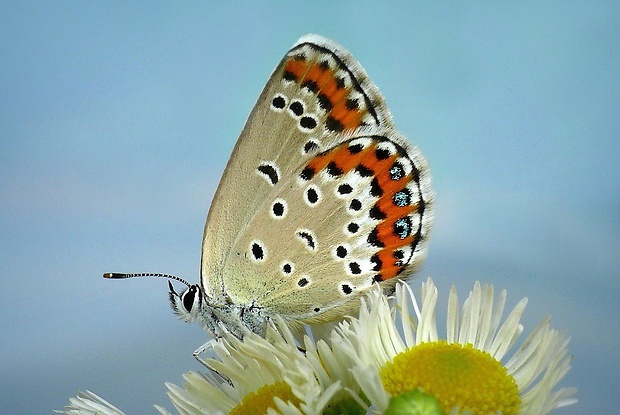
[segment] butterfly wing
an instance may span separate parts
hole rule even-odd
[[[391,118],[384,101],[359,64],[344,48],[332,41],[315,35],[309,35],[299,40],[278,65],[260,96],[233,151],[211,207],[205,228],[202,263],[202,284],[208,294],[225,291],[236,304],[255,304],[291,319],[306,320],[323,320],[373,283],[387,280],[420,261],[430,220],[428,205],[430,195],[426,165],[423,157],[392,129]],[[399,181],[385,182],[394,166],[399,166]],[[393,209],[395,197],[400,199],[398,209]],[[397,228],[402,236],[390,239]]]

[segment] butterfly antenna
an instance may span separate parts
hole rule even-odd
[[[157,277],[175,280],[180,282],[184,284],[189,287],[190,285],[188,282],[181,278],[174,275],[158,273],[104,273],[103,276],[104,278],[113,279],[122,279],[138,277]]]

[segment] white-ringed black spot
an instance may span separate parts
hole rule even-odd
[[[394,224],[393,229],[394,234],[396,234],[400,239],[404,239],[410,235],[412,230],[412,226],[411,219],[407,216],[397,220]]]
[[[320,200],[321,197],[321,193],[319,189],[315,186],[311,185],[306,189],[305,196],[306,201],[309,205],[313,205],[317,204]]]
[[[337,191],[340,195],[344,195],[349,194],[353,191],[353,189],[351,185],[347,183],[338,186]]]
[[[358,143],[349,146],[348,149],[351,155],[352,154],[357,154],[361,152],[364,148],[364,145],[360,143]]]
[[[398,191],[394,194],[392,200],[394,204],[395,205],[401,207],[407,206],[411,204],[411,192],[406,188],[403,189]]]
[[[285,261],[282,265],[282,272],[287,275],[292,273],[293,271],[293,264]]]
[[[355,262],[351,262],[348,264],[350,272],[355,275],[359,275],[362,272],[359,263]]]
[[[303,114],[305,110],[304,105],[301,101],[297,100],[295,100],[290,103],[289,108],[289,109],[291,113],[295,118],[299,117]]]
[[[352,199],[350,203],[349,208],[354,211],[360,211],[362,208],[362,204],[360,200],[355,198],[353,199]]]
[[[286,202],[282,199],[277,199],[272,205],[271,209],[272,217],[276,219],[281,219],[285,217],[287,212],[287,206]]]
[[[317,120],[314,116],[307,115],[302,117],[299,121],[300,129],[301,127],[302,131],[308,132],[314,129],[318,125],[318,121]]]
[[[345,283],[341,284],[341,290],[345,295],[349,295],[353,292],[353,288],[348,284]]]
[[[286,107],[287,103],[287,99],[284,95],[280,94],[276,94],[272,100],[271,107],[273,109],[276,111],[280,111],[284,109]]]
[[[343,246],[341,245],[337,247],[335,252],[337,257],[341,258],[345,258],[347,256],[348,252],[348,250]]]
[[[359,230],[359,226],[357,223],[353,222],[352,222],[347,225],[347,230],[351,233],[353,234],[358,232]]]
[[[385,148],[377,148],[375,151],[375,155],[378,161],[379,160],[384,160],[390,157],[390,155],[391,155],[389,150]]]
[[[320,312],[321,309],[318,307],[316,307],[312,310],[316,313]]]
[[[317,247],[317,243],[316,239],[314,235],[311,231],[306,229],[296,231],[296,235],[301,242],[305,244],[308,249],[312,251],[316,251]]]
[[[266,256],[266,250],[263,243],[260,241],[255,241],[251,243],[250,248],[250,252],[252,257],[255,261],[262,262],[265,260]]]
[[[309,167],[305,167],[302,171],[299,176],[302,180],[307,181],[311,180],[314,176],[316,173],[316,172],[313,168]]]
[[[274,164],[263,162],[257,168],[257,172],[262,176],[272,185],[278,184],[279,179],[279,172],[277,166]]]
[[[301,277],[297,282],[297,284],[298,286],[303,288],[303,287],[307,286],[310,282],[307,277]]]
[[[302,153],[305,154],[318,151],[319,150],[319,146],[317,142],[313,140],[309,140],[304,144]]]

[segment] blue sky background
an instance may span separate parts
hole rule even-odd
[[[179,323],[168,307],[166,282],[159,280],[106,281],[100,275],[107,271],[148,271],[173,273],[192,281],[198,281],[202,230],[208,206],[235,141],[261,89],[280,58],[300,36],[312,31],[335,39],[355,54],[386,98],[398,128],[421,148],[430,162],[437,196],[436,215],[428,261],[412,286],[432,275],[445,305],[449,285],[456,284],[463,298],[477,279],[508,290],[509,307],[525,296],[530,299],[523,322],[529,332],[544,315],[551,314],[554,327],[570,331],[574,367],[561,384],[578,387],[579,404],[558,414],[617,413],[620,376],[620,309],[620,2],[518,2],[416,3],[314,2],[303,5],[284,2],[52,2],[3,2],[0,6],[0,208],[0,414],[45,413],[62,408],[78,390],[91,389],[130,414],[155,413],[152,403],[172,407],[165,395],[164,381],[182,384],[182,372],[201,369],[190,353],[208,338],[198,326]]]

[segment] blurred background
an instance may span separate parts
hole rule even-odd
[[[304,5],[281,2],[12,2],[0,4],[0,388],[0,414],[45,413],[62,408],[78,390],[91,389],[129,414],[155,413],[152,403],[171,408],[164,382],[182,383],[182,373],[201,368],[190,354],[208,338],[199,326],[179,323],[168,307],[167,282],[156,279],[112,281],[102,279],[103,271],[168,272],[198,282],[202,231],[208,207],[230,153],[247,116],[276,63],[300,36],[312,32],[335,39],[355,55],[384,94],[399,130],[419,146],[430,162],[437,197],[435,224],[426,265],[411,284],[419,293],[419,283],[431,275],[440,289],[440,301],[445,304],[451,284],[457,285],[463,300],[477,279],[508,290],[509,308],[524,296],[530,299],[523,321],[527,333],[548,313],[554,327],[570,332],[573,367],[561,386],[577,386],[580,403],[557,414],[617,413],[620,366],[619,288],[620,282],[620,7],[619,2],[469,2],[465,3],[403,2],[380,6],[373,2],[312,2]]]

